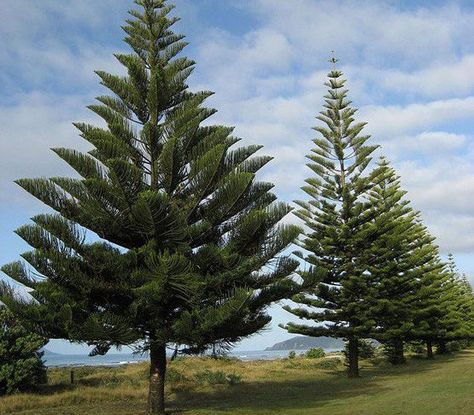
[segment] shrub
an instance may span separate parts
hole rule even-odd
[[[14,315],[6,309],[6,307],[0,305],[0,395],[32,390],[37,386],[47,381],[46,373],[46,369],[41,358],[43,354],[40,350],[47,342],[47,339],[31,332],[21,325]]]
[[[296,352],[294,351],[290,351],[288,357],[290,359],[294,359],[296,356]]]
[[[241,376],[234,373],[227,374],[222,371],[212,371],[207,369],[202,371],[197,372],[194,376],[198,384],[202,385],[209,384],[207,385],[227,384],[231,386],[241,382]]]
[[[338,368],[341,364],[342,363],[341,359],[337,358],[328,358],[322,360],[317,364],[317,368],[329,370]]]
[[[451,353],[465,349],[471,346],[469,340],[458,340],[456,341],[450,341],[446,343],[446,352]]]
[[[242,379],[240,375],[233,373],[229,374],[228,373],[226,377],[227,379],[227,383],[231,386],[238,384],[242,382]]]
[[[367,359],[372,358],[375,356],[376,348],[372,342],[373,341],[367,340],[360,340],[359,343],[359,357],[362,359]]]
[[[166,374],[166,381],[169,382],[173,383],[184,382],[187,380],[186,376],[177,370],[173,368],[168,368]]]
[[[115,387],[120,385],[124,382],[124,378],[120,376],[119,376],[115,373],[111,373],[106,375],[102,375],[100,378],[100,383],[101,385],[111,387]]]
[[[326,356],[326,355],[325,351],[321,348],[313,348],[309,350],[308,350],[305,355],[308,358],[322,358]]]
[[[366,359],[373,358],[375,355],[376,348],[372,342],[373,341],[362,339],[361,338],[358,342],[359,358],[362,359]],[[347,361],[348,351],[348,343],[347,341],[345,346],[344,353],[343,351]]]
[[[418,341],[414,341],[412,342],[406,343],[406,349],[407,351],[415,354],[416,355],[422,355],[425,353],[426,347],[423,342]]]
[[[239,358],[235,356],[225,355],[220,355],[216,357],[212,357],[213,359],[218,360],[223,362],[232,363],[239,362],[240,360]]]
[[[375,356],[375,352],[376,348],[371,340],[359,340],[359,357],[362,359],[370,359]]]

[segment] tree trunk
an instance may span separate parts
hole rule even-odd
[[[176,346],[171,357],[170,361],[172,361],[176,359],[178,355],[178,346]]]
[[[348,378],[359,378],[359,360],[358,339],[356,338],[349,338],[348,343]]]
[[[434,358],[433,353],[432,341],[431,340],[427,340],[426,344],[427,350],[427,357],[428,359],[432,359]]]
[[[153,342],[150,347],[150,376],[149,383],[148,406],[148,414],[153,415],[161,415],[165,414],[165,378],[167,361],[166,360],[166,345],[162,343],[157,344]]]
[[[391,364],[396,365],[404,364],[406,361],[404,354],[404,347],[403,340],[398,338],[396,338],[389,341],[389,355],[388,357]]]

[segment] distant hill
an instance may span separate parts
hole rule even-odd
[[[344,349],[344,343],[342,339],[338,339],[327,337],[318,337],[300,336],[296,336],[287,340],[277,343],[270,347],[268,347],[264,350],[270,351],[279,350],[305,350],[318,347],[325,349]]]
[[[53,352],[47,349],[43,348],[42,351],[43,353],[44,351],[44,356],[53,355],[62,355],[59,353]]]

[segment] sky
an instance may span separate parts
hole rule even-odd
[[[366,131],[395,167],[414,207],[422,212],[422,217],[444,254],[453,253],[461,270],[474,282],[474,73],[474,7],[471,1],[313,0],[176,0],[175,14],[182,17],[175,30],[187,35],[188,46],[184,53],[198,63],[189,83],[191,89],[215,91],[207,104],[218,109],[213,122],[236,126],[235,134],[243,139],[242,144],[264,144],[262,153],[276,157],[258,178],[275,182],[277,196],[288,203],[305,197],[299,188],[309,173],[305,159],[316,133],[310,128],[317,124],[315,117],[322,108],[325,76],[330,68],[328,60],[334,50],[347,80],[353,105],[359,109],[358,120],[367,122]],[[131,0],[41,0],[1,0],[0,5],[0,202],[0,264],[14,260],[28,248],[13,231],[46,208],[13,183],[15,178],[71,175],[70,169],[48,149],[59,146],[86,149],[71,122],[78,121],[98,123],[98,118],[85,108],[104,92],[93,70],[124,73],[112,53],[128,51],[120,28],[133,4]],[[269,309],[274,321],[265,332],[243,341],[237,348],[243,350],[260,349],[290,337],[278,324],[296,319],[276,305]],[[84,352],[84,347],[56,340],[48,346],[52,351],[69,353]]]

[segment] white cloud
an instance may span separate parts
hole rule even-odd
[[[389,156],[393,160],[403,159],[423,156],[435,157],[445,157],[447,153],[462,149],[466,145],[468,138],[462,134],[457,134],[440,131],[428,131],[416,135],[410,136],[391,137],[383,140],[382,147],[382,153]]]
[[[46,0],[39,2],[31,0],[3,0],[0,5],[0,36],[2,40],[0,47],[0,60],[2,64],[0,80],[5,90],[14,93],[22,93],[27,89],[40,89],[46,85],[50,88],[63,88],[76,91],[81,88],[89,88],[97,83],[93,70],[99,69],[115,71],[120,67],[113,58],[111,53],[119,51],[113,47],[107,37],[111,35],[109,31],[108,18],[124,19],[129,5],[125,0],[120,1],[122,7],[117,7],[120,3],[109,0],[98,2],[87,0],[78,2]],[[102,37],[87,38],[91,30],[97,31],[102,28]],[[122,36],[120,28],[114,26],[112,32],[118,39]]]
[[[84,26],[92,28],[97,28],[109,21],[111,17],[125,16],[130,7],[131,3],[129,0],[102,0],[98,2],[94,0],[81,0],[80,2],[72,0],[66,0],[59,2],[55,0],[43,0],[40,2],[33,0],[3,0],[0,4],[0,14],[2,23],[0,31],[13,36],[20,36],[38,33],[39,28],[45,28],[52,22],[69,25],[79,23]],[[54,33],[54,28],[51,28],[45,35]]]
[[[374,75],[370,75],[377,84],[379,86],[389,91],[394,91],[409,95],[418,95],[430,97],[443,97],[464,96],[473,92],[474,86],[474,55],[468,54],[460,59],[426,67],[415,71],[403,71],[395,69],[380,70],[372,69]]]
[[[330,2],[307,0],[294,0],[290,2],[267,0],[259,0],[252,5],[265,23],[272,28],[276,28],[289,37],[292,44],[299,48],[298,57],[313,65],[316,59],[320,61],[333,49],[346,63],[346,60],[368,63],[378,66],[391,66],[394,61],[399,66],[412,67],[419,64],[428,65],[433,62],[439,62],[454,56],[459,43],[465,40],[464,36],[473,33],[472,20],[472,12],[461,8],[454,3],[440,7],[419,7],[403,10],[394,2],[373,1],[337,0]]]
[[[417,103],[404,106],[398,105],[387,105],[369,106],[361,108],[361,118],[369,122],[368,131],[379,139],[384,139],[387,137],[410,133],[421,130],[426,131],[430,128],[433,128],[448,122],[468,119],[474,116],[474,96],[463,98],[457,98],[442,100],[438,100],[426,103]]]
[[[289,201],[303,196],[299,189],[308,174],[305,157],[312,145],[314,117],[321,108],[330,51],[335,49],[348,78],[351,97],[361,109],[358,119],[369,122],[367,130],[396,163],[415,206],[423,211],[429,224],[445,249],[454,244],[458,250],[474,248],[469,239],[453,237],[468,227],[473,213],[465,199],[474,189],[474,159],[470,150],[472,139],[468,124],[474,113],[474,96],[470,96],[474,85],[474,47],[464,40],[474,36],[473,12],[454,3],[438,7],[415,7],[402,10],[393,2],[337,0],[330,2],[307,0],[282,1],[258,0],[252,3],[237,1],[233,3],[254,12],[259,24],[243,36],[212,28],[202,30],[199,44],[191,38],[198,65],[191,86],[217,91],[210,103],[220,111],[213,121],[236,125],[236,135],[244,137],[242,144],[261,143],[266,147],[261,153],[273,155],[276,159],[265,169],[261,178],[275,182],[278,194]],[[81,92],[62,97],[45,89],[28,95],[8,85],[17,95],[11,96],[13,103],[0,107],[2,166],[1,191],[14,177],[61,174],[67,168],[48,151],[52,145],[82,146],[70,122],[92,117],[84,108],[98,91],[93,69],[119,70],[110,53],[117,51],[119,27],[130,4],[124,0],[118,3],[112,0],[57,3],[52,0],[42,2],[5,0],[0,5],[2,20],[0,33],[7,41],[0,46],[0,57],[35,87],[55,83],[61,87],[76,86]],[[53,29],[52,18],[72,27],[70,37],[62,40]],[[180,0],[179,5],[189,15],[183,26],[194,24],[189,13],[197,19],[196,5],[189,1]],[[11,72],[3,71],[2,81],[11,80]],[[84,27],[93,32],[91,36],[76,30]],[[113,34],[115,41],[106,37]],[[41,45],[36,40],[41,34]]]
[[[199,46],[198,63],[198,71],[199,81],[204,84],[212,85],[212,89],[219,91],[220,95],[224,89],[226,99],[230,100],[244,96],[250,97],[258,87],[262,93],[268,90],[271,94],[275,88],[280,88],[280,82],[286,86],[292,81],[287,79],[289,68],[291,64],[293,51],[285,35],[266,28],[250,33],[241,38],[219,30],[212,30],[207,37],[205,42]],[[277,77],[281,72],[285,72],[285,77]],[[263,80],[263,84],[253,82],[257,80]],[[272,75],[276,77],[272,79]]]
[[[13,184],[13,180],[23,177],[48,176],[55,176],[63,174],[71,174],[71,171],[49,148],[62,146],[83,149],[87,148],[85,141],[78,138],[78,133],[71,123],[75,121],[82,121],[90,119],[91,115],[84,109],[85,105],[82,97],[45,96],[38,93],[33,93],[22,96],[17,103],[7,106],[0,106],[0,123],[2,127],[0,131],[0,164],[2,168],[2,173],[0,179],[0,202],[23,201],[26,196],[24,191]]]
[[[470,216],[452,215],[445,212],[439,220],[430,221],[429,215],[426,215],[429,227],[431,231],[434,235],[439,235],[438,242],[442,253],[446,254],[454,252],[457,253],[471,253],[474,249],[474,234],[468,230],[474,229],[474,217]],[[470,278],[474,278],[472,274]]]
[[[474,222],[474,206],[470,201],[470,197],[474,192],[474,158],[468,148],[463,155],[446,153],[441,157],[427,158],[416,160],[404,161],[397,163],[398,171],[402,178],[402,184],[408,191],[408,196],[412,201],[415,208],[421,210],[423,218],[436,238],[443,252],[474,251],[474,240],[469,236]]]

